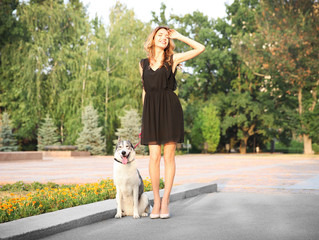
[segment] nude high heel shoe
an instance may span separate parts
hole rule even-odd
[[[166,219],[170,218],[170,214],[168,213],[166,214],[160,214],[160,218],[162,219]]]
[[[160,218],[160,214],[152,214],[152,213],[148,216],[152,219],[156,219]],[[150,210],[151,212],[153,208],[152,205]]]
[[[150,214],[150,218],[152,219],[156,219],[160,218],[160,214]]]

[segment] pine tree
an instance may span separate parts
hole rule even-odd
[[[139,136],[141,129],[140,130],[141,124],[141,119],[137,111],[138,110],[133,109],[132,110],[128,110],[126,111],[124,116],[120,117],[121,121],[121,128],[118,128],[116,133],[115,134],[121,139],[130,141],[133,145],[134,146],[140,141]],[[145,153],[145,147],[141,145],[139,145],[136,149],[136,153],[143,154]],[[115,140],[114,143],[117,143],[117,140]]]
[[[101,155],[105,153],[105,141],[101,134],[102,130],[102,127],[98,127],[98,114],[96,110],[94,109],[92,105],[88,105],[90,106],[86,106],[82,115],[82,119],[83,129],[81,132],[79,137],[76,142],[77,145],[79,150],[82,150],[89,151],[94,155]]]
[[[38,144],[37,146],[39,151],[42,151],[44,148],[44,146],[54,145],[58,145],[60,144],[59,141],[58,129],[54,124],[53,120],[50,117],[48,113],[46,116],[38,131],[38,136],[37,138]]]
[[[0,151],[9,152],[13,151],[17,151],[18,146],[11,129],[9,115],[6,113],[4,113],[2,117],[1,123],[0,134]]]

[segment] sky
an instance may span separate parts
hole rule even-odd
[[[126,5],[129,9],[133,9],[137,18],[144,22],[149,22],[152,18],[151,12],[154,11],[158,16],[160,12],[160,7],[162,2],[167,6],[166,11],[168,14],[167,18],[171,14],[180,15],[184,15],[188,13],[192,13],[197,10],[208,16],[211,20],[211,18],[217,19],[219,17],[221,18],[226,16],[226,12],[225,3],[229,5],[234,1],[232,0],[120,0],[120,2]],[[109,12],[111,7],[115,5],[117,0],[81,0],[84,5],[88,7],[88,12],[90,19],[94,18],[96,14],[100,17],[105,24],[108,25],[108,18]]]

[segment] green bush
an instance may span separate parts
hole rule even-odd
[[[317,154],[319,154],[319,144],[313,143],[315,144],[312,144],[313,151]]]

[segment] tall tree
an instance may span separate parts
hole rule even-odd
[[[59,101],[64,98],[61,93],[65,90],[71,79],[81,75],[77,69],[82,54],[81,49],[89,26],[85,18],[84,9],[81,3],[77,1],[71,1],[66,5],[61,1],[51,1],[32,1],[28,3],[24,2],[17,7],[16,15],[20,23],[26,26],[27,33],[24,40],[7,43],[2,50],[1,59],[1,77],[5,80],[0,82],[2,91],[0,95],[2,106],[10,110],[15,128],[17,128],[17,134],[20,138],[31,139],[35,139],[38,125],[40,120],[48,109],[58,118],[68,118],[67,114],[73,114],[72,107],[76,106],[77,99],[74,95],[71,104],[60,106]],[[80,119],[73,115],[68,119]],[[61,110],[62,107],[66,108],[70,106],[68,110]]]
[[[142,109],[142,104],[141,99],[142,89],[138,67],[139,60],[146,57],[143,48],[144,43],[151,30],[150,24],[146,24],[136,19],[135,15],[133,10],[129,9],[124,5],[118,2],[110,11],[110,23],[107,27],[107,40],[104,49],[101,49],[100,53],[104,52],[103,56],[106,71],[104,76],[105,84],[104,82],[105,95],[104,106],[105,132],[109,148],[108,149],[109,154],[113,151],[112,146],[116,129],[120,126],[119,116],[123,114],[125,109],[129,108]]]
[[[251,70],[244,64],[232,48],[231,38],[242,32],[252,33],[256,28],[254,18],[254,12],[259,10],[259,2],[256,0],[252,1],[242,0],[235,0],[233,4],[227,7],[227,11],[228,15],[227,19],[211,19],[199,12],[195,12],[181,17],[172,15],[169,22],[175,25],[178,31],[193,38],[207,46],[205,52],[199,56],[186,62],[185,67],[191,70],[189,75],[184,78],[180,85],[180,96],[187,102],[185,112],[186,120],[189,120],[188,115],[188,111],[192,112],[193,102],[204,100],[204,103],[212,98],[218,109],[222,122],[221,126],[223,130],[224,141],[229,141],[233,138],[237,138],[240,143],[240,151],[245,154],[249,138],[254,135],[268,135],[270,132],[265,130],[273,121],[271,117],[271,111],[266,111],[271,101],[267,99],[260,91],[260,76],[255,76]],[[188,47],[178,42],[177,47],[178,51],[186,51]],[[186,127],[189,124],[194,124],[192,120],[186,123]],[[231,129],[235,129],[235,131],[227,131]],[[225,105],[225,101],[229,103]]]
[[[273,96],[275,104],[283,106],[285,109],[281,111],[283,126],[291,126],[294,132],[303,136],[304,148],[304,154],[312,154],[312,138],[316,138],[319,127],[318,121],[319,109],[317,102],[319,96],[318,92],[319,82],[318,77],[319,67],[317,63],[319,42],[318,33],[318,4],[314,1],[310,0],[304,1],[299,0],[295,1],[281,0],[265,0],[261,2],[261,11],[255,14],[257,30],[252,34],[241,34],[234,40],[235,48],[244,60],[249,68],[258,75],[265,76],[263,83],[263,89]]]
[[[235,134],[240,143],[239,148],[241,153],[246,153],[249,140],[253,136],[261,136],[267,140],[270,140],[272,136],[272,131],[267,130],[274,127],[274,117],[275,113],[272,106],[272,99],[262,91],[262,86],[261,82],[262,76],[257,75],[250,69],[249,69],[238,55],[234,46],[231,43],[231,49],[228,50],[232,56],[231,67],[233,70],[229,76],[231,80],[231,87],[225,93],[221,93],[215,96],[217,106],[222,117],[222,125],[223,135]],[[255,12],[260,12],[259,1],[255,0],[251,1],[245,0],[236,0],[230,5],[226,5],[228,23],[221,24],[217,25],[217,29],[221,29],[221,34],[227,36],[227,40],[230,41],[238,35],[245,34],[253,34],[256,29],[256,24],[254,18]],[[255,144],[253,144],[253,150],[255,150]],[[230,138],[228,142],[232,142]]]

